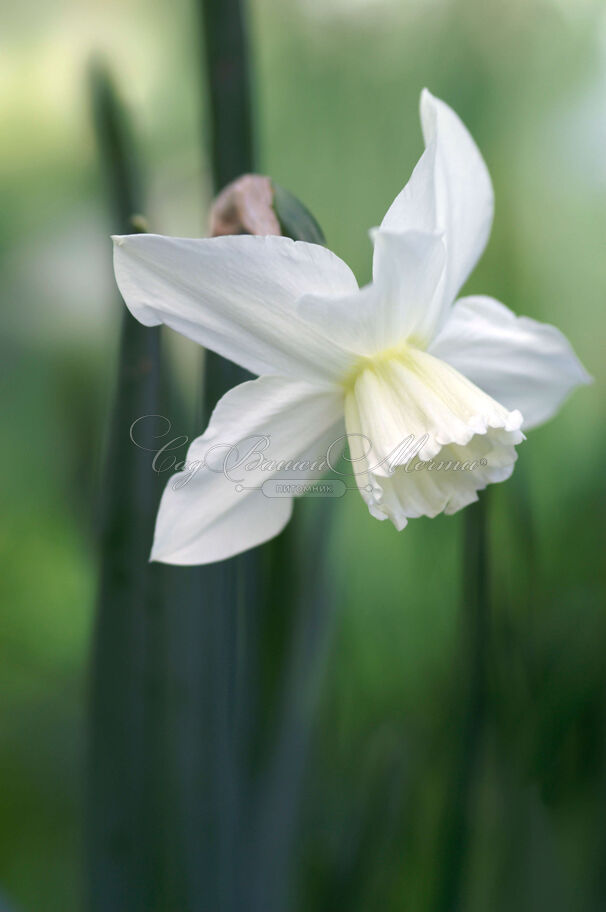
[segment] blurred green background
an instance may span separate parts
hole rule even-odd
[[[370,278],[371,246],[367,235],[406,181],[422,149],[417,102],[423,85],[450,103],[469,126],[489,165],[496,191],[496,218],[491,243],[467,290],[491,294],[521,313],[555,324],[567,334],[596,383],[577,392],[551,424],[528,435],[513,480],[491,491],[493,610],[485,646],[488,666],[487,724],[474,774],[470,853],[464,888],[466,910],[606,909],[606,581],[604,571],[604,352],[606,267],[606,15],[603,3],[589,0],[251,0],[249,5],[260,169],[299,196],[317,217],[333,249],[351,264],[361,282]],[[133,117],[149,200],[146,212],[152,231],[185,236],[205,234],[209,182],[200,151],[204,136],[192,3],[25,0],[6,11],[0,46],[2,320],[0,346],[6,402],[0,458],[3,478],[0,658],[0,888],[22,912],[71,912],[81,907],[83,770],[88,653],[96,585],[95,508],[121,305],[113,286],[109,234],[112,229],[91,126],[85,69],[93,51],[108,59]],[[370,518],[360,498],[337,500],[331,560],[342,594],[325,671],[307,776],[295,882],[296,906],[306,910],[427,909],[438,865],[442,864],[443,822],[460,738],[461,680],[464,675],[460,602],[461,516],[413,521],[402,534]],[[186,396],[193,396],[195,352],[187,342],[171,340],[175,372]]]

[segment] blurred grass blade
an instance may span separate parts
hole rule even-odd
[[[130,440],[130,426],[137,417],[159,413],[160,329],[143,327],[121,306],[122,323],[117,381],[111,413],[100,509],[100,588],[93,643],[88,795],[88,908],[94,912],[149,912],[159,867],[152,862],[156,853],[154,830],[150,825],[149,764],[149,708],[146,666],[155,620],[148,622],[158,609],[160,567],[148,563],[158,498],[158,477],[152,468],[150,453],[154,446],[154,422],[142,422],[137,447]],[[138,179],[123,112],[107,72],[97,63],[91,70],[91,89],[95,131],[112,204],[112,229],[117,232],[132,232],[131,216],[140,206]]]
[[[273,544],[273,553],[282,565],[282,574],[275,574],[270,581],[270,596],[267,607],[274,615],[277,604],[287,615],[281,640],[272,637],[273,646],[287,657],[275,681],[276,717],[269,729],[270,743],[266,761],[255,795],[248,864],[249,895],[247,908],[252,912],[286,912],[289,908],[290,891],[297,846],[296,840],[311,734],[334,623],[337,601],[328,563],[328,541],[334,504],[330,499],[299,503],[289,526]],[[290,590],[286,596],[285,581]]]
[[[254,170],[253,131],[248,49],[245,18],[241,0],[199,0],[201,42],[203,49],[203,80],[206,86],[209,109],[208,128],[210,135],[210,162],[214,193],[218,193],[224,186],[242,174]]]
[[[203,72],[203,82],[207,88],[208,112],[206,126],[210,147],[210,164],[213,194],[218,194],[222,188],[241,175],[254,170],[253,135],[248,53],[244,15],[241,0],[199,0]],[[207,352],[205,358],[204,411],[202,422],[207,421],[216,402],[231,387],[252,377],[247,371],[211,352]]]
[[[459,658],[459,671],[465,683],[462,693],[462,708],[459,716],[458,739],[453,753],[454,761],[452,779],[448,787],[436,876],[435,912],[463,912],[463,894],[470,850],[472,820],[475,809],[476,778],[479,772],[487,705],[487,661],[490,620],[490,592],[488,547],[487,542],[489,493],[484,491],[477,502],[472,504],[463,511],[463,614],[462,649]]]
[[[141,190],[138,169],[136,165],[134,148],[128,131],[125,112],[119,100],[108,70],[100,61],[94,60],[89,67],[89,75],[93,120],[101,167],[104,173],[105,183],[111,209],[112,222],[116,232],[133,233],[132,220],[141,210]]]

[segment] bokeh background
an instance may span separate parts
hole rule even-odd
[[[570,339],[596,383],[577,392],[551,424],[528,434],[513,480],[491,492],[492,612],[486,638],[486,726],[474,767],[464,909],[469,910],[600,910],[606,908],[606,641],[604,550],[606,203],[606,12],[602,3],[582,0],[251,0],[249,7],[259,168],[300,197],[317,217],[332,248],[352,265],[361,283],[370,277],[371,248],[367,233],[406,181],[422,149],[417,100],[423,85],[450,103],[469,126],[488,162],[496,190],[496,217],[491,243],[467,290],[493,294],[521,314],[557,324]],[[0,692],[0,891],[22,912],[75,912],[82,903],[84,758],[88,660],[96,587],[95,513],[121,306],[113,285],[110,244],[111,220],[92,129],[86,67],[92,53],[108,60],[131,114],[147,191],[146,215],[153,231],[184,236],[205,234],[210,190],[204,155],[204,117],[194,9],[190,1],[25,0],[5,10],[0,46],[2,316],[0,346],[5,403],[2,425]],[[442,822],[456,781],[465,662],[460,605],[461,517],[413,521],[402,535],[369,517],[360,498],[337,500],[330,564],[341,595],[322,680],[305,788],[294,884],[294,907],[308,910],[429,909],[438,866],[448,863]],[[175,375],[187,401],[194,399],[196,353],[188,343],[171,341]]]

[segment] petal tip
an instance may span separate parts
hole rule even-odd
[[[579,385],[587,385],[589,386],[595,384],[595,379],[592,375],[588,373],[586,369],[580,363],[579,378]]]
[[[421,92],[419,104],[419,109],[420,117],[424,132],[430,124],[435,128],[435,124],[433,119],[437,116],[435,112],[438,99],[425,86]],[[429,142],[429,136],[425,136],[426,144]]]
[[[174,548],[169,548],[165,536],[161,536],[165,539],[162,544],[158,526],[160,518],[160,512],[156,521],[156,530],[150,552],[148,563],[172,563],[172,557],[174,553]]]
[[[162,557],[159,555],[157,547],[156,548],[155,543],[152,547],[148,560],[148,563],[162,562]]]
[[[506,422],[504,426],[506,431],[510,432],[522,430],[521,429],[524,423],[524,418],[519,409],[514,409],[509,412]]]

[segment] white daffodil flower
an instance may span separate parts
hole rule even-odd
[[[514,314],[498,301],[481,295],[454,300],[487,244],[493,213],[493,193],[487,168],[470,134],[452,110],[425,90],[420,98],[425,150],[408,182],[374,232],[373,283],[360,289],[351,270],[339,257],[321,246],[274,236],[234,236],[205,239],[180,239],[151,235],[115,237],[115,273],[121,293],[132,314],[145,325],[164,324],[260,376],[229,391],[215,408],[206,432],[191,444],[186,463],[203,467],[172,478],[163,494],[151,558],[172,564],[202,564],[227,558],[273,537],[284,528],[292,512],[292,497],[263,497],[255,488],[290,460],[320,455],[329,443],[347,433],[357,484],[371,514],[402,529],[409,518],[455,512],[477,499],[477,490],[510,477],[523,431],[551,418],[572,388],[590,380],[565,337],[555,328]],[[271,457],[263,465],[257,452],[235,460],[236,472],[222,472],[212,462],[241,440],[271,441]]]

